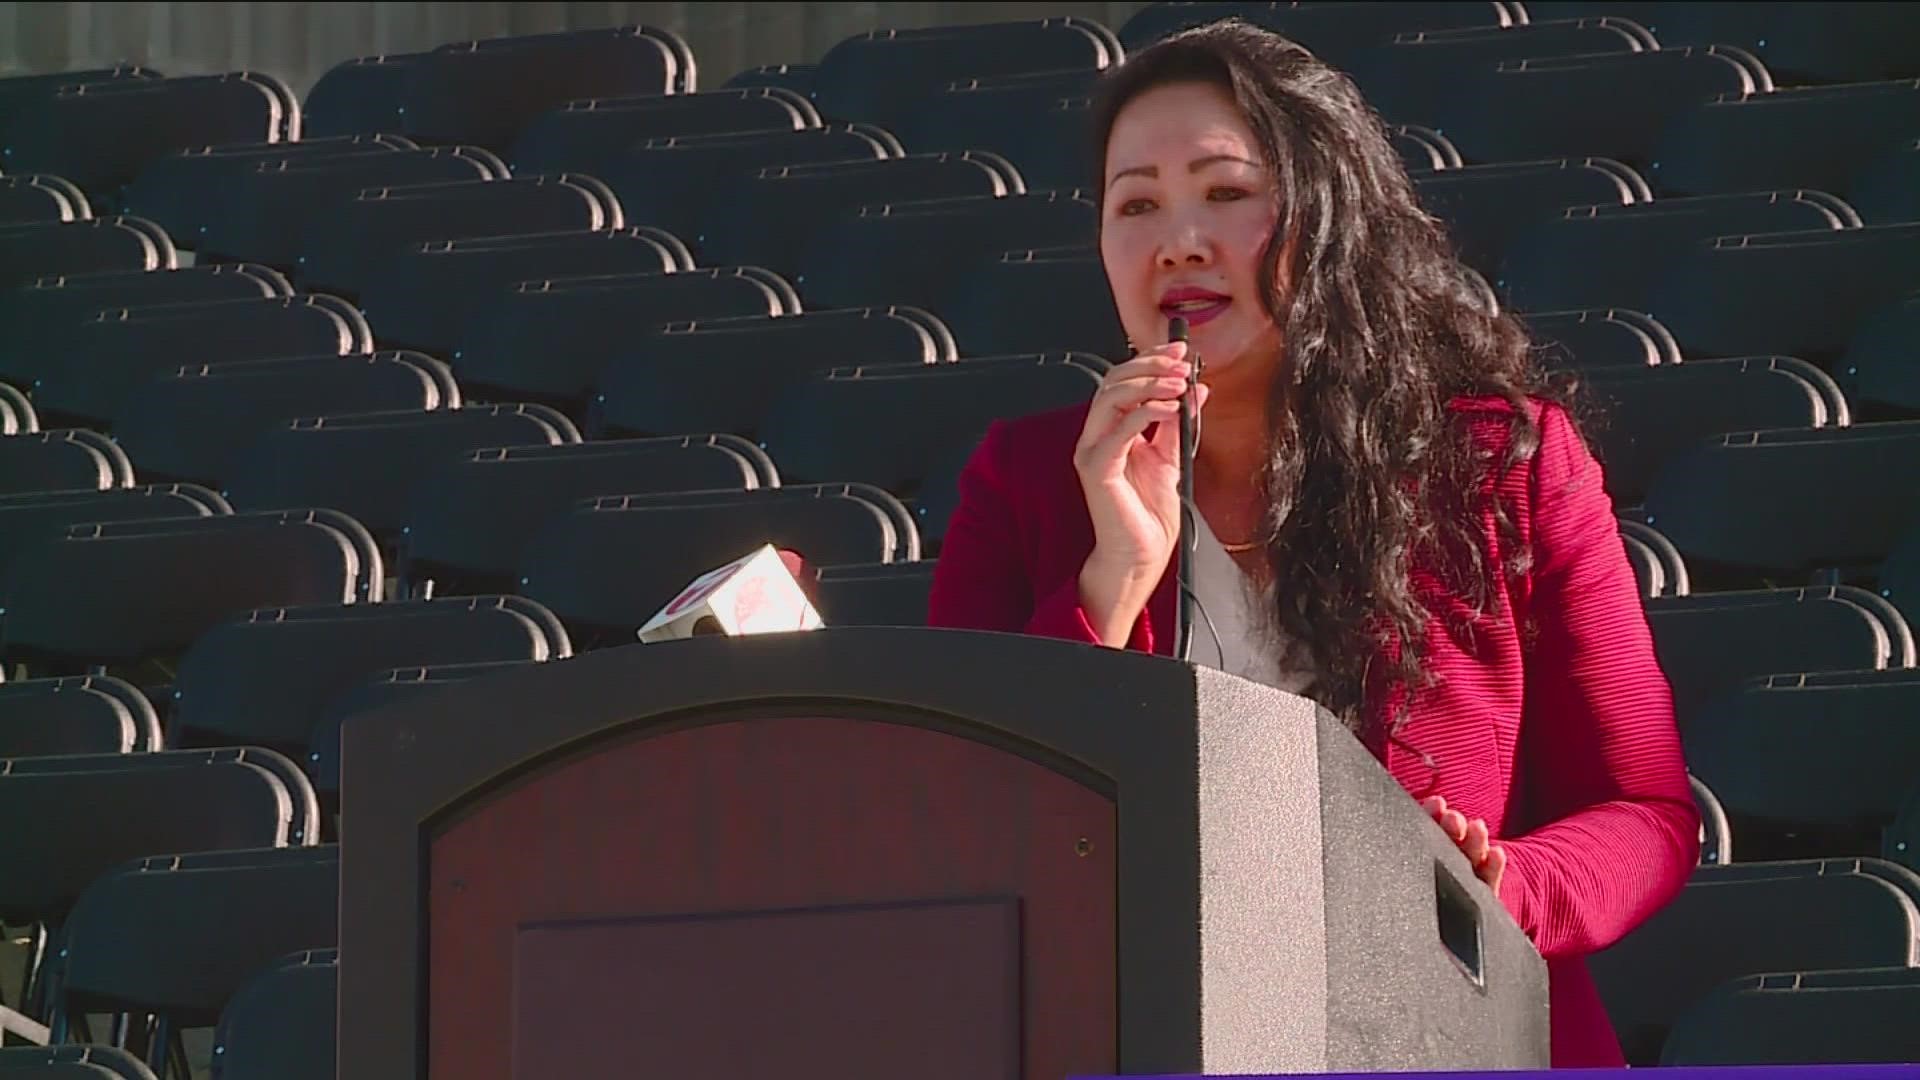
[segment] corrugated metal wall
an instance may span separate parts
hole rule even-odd
[[[247,69],[278,75],[303,94],[328,67],[355,56],[420,51],[448,41],[642,23],[670,28],[685,36],[695,51],[702,88],[715,88],[740,69],[764,64],[814,61],[841,38],[880,27],[902,28],[1073,15],[1096,19],[1116,28],[1143,3],[796,3],[767,2],[621,3],[216,3],[212,2],[0,3],[0,75],[50,72],[134,61],[172,75]]]

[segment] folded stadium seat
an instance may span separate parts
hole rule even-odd
[[[1656,147],[1669,122],[1690,107],[1725,95],[1770,91],[1773,85],[1753,58],[1723,45],[1650,51],[1504,61],[1483,72],[1462,73],[1457,87],[1430,117],[1471,162],[1525,161],[1579,154],[1602,156],[1639,166],[1656,159]]]
[[[714,203],[700,232],[688,240],[703,261],[717,265],[759,265],[787,275],[796,275],[814,237],[841,216],[852,214],[865,204],[974,196],[998,197],[1025,193],[1017,175],[1010,178],[992,154],[973,152],[915,155],[896,159],[789,166],[767,169],[732,183],[726,197]]]
[[[1745,976],[1717,987],[1674,1022],[1659,1063],[1664,1066],[1703,1066],[1913,1062],[1920,1059],[1920,1027],[1912,1019],[1920,1010],[1920,970],[1908,966],[1830,971],[1801,971]]]
[[[1700,866],[1727,865],[1733,861],[1732,829],[1723,806],[1715,793],[1696,776],[1689,774],[1689,781],[1695,803],[1701,817],[1701,843]]]
[[[1648,2],[1548,2],[1532,0],[1526,6],[1534,21],[1598,14],[1617,14],[1644,22],[1665,45],[1733,44],[1756,52],[1791,84],[1920,76],[1920,30],[1904,7],[1874,2],[1741,4]]]
[[[1543,312],[1522,316],[1534,340],[1543,350],[1542,361],[1555,369],[1596,370],[1642,370],[1654,366],[1677,365],[1680,360],[1678,349],[1657,322],[1640,313],[1617,309]]]
[[[504,662],[407,668],[381,673],[342,693],[325,704],[314,727],[313,739],[305,760],[322,806],[336,813],[339,805],[341,741],[342,724],[397,702],[410,701],[466,680],[525,667],[527,662]]]
[[[199,257],[211,260],[249,260],[292,271],[301,252],[308,218],[325,216],[366,189],[509,179],[510,171],[494,154],[480,148],[455,146],[257,162],[253,169],[228,181],[220,209],[202,228],[195,247]]]
[[[1823,192],[1787,190],[1728,195],[1670,198],[1628,205],[1574,206],[1517,235],[1507,249],[1494,284],[1522,310],[1558,310],[1596,306],[1617,306],[1644,310],[1650,302],[1651,269],[1666,264],[1688,248],[1719,236],[1856,228],[1861,222],[1850,206]]]
[[[601,164],[642,141],[665,137],[807,130],[821,127],[821,118],[809,99],[784,88],[752,87],[685,95],[596,98],[568,102],[535,118],[516,141],[508,156],[517,172],[527,174],[568,171],[594,173]]]
[[[625,225],[619,201],[595,178],[565,174],[524,179],[450,182],[365,190],[309,218],[296,271],[304,284],[357,294],[383,260],[410,247],[430,240],[510,236],[547,232],[617,230]]]
[[[8,759],[0,763],[0,803],[10,821],[33,821],[36,828],[0,831],[0,851],[11,870],[0,883],[0,919],[15,926],[42,920],[57,923],[88,884],[120,863],[159,852],[195,852],[287,846],[318,812],[310,788],[289,787],[285,777],[299,772],[284,756],[255,747],[207,750]]]
[[[37,104],[8,130],[6,152],[10,168],[23,172],[52,172],[80,186],[94,200],[108,204],[148,163],[182,149],[212,144],[297,141],[298,114],[288,115],[288,93],[275,77],[253,72],[151,80],[116,80],[67,86]]]
[[[1657,553],[1642,540],[1622,534],[1622,543],[1633,571],[1640,595],[1644,598],[1650,598],[1667,595],[1664,568],[1661,564]]]
[[[879,564],[821,567],[815,587],[821,617],[826,626],[925,626],[935,563],[934,559]]]
[[[1761,859],[1879,852],[1881,830],[1891,822],[1907,789],[1920,774],[1920,729],[1911,720],[1920,704],[1920,670],[1771,675],[1717,697],[1691,716],[1685,735],[1687,760],[1695,773],[1711,784],[1740,830],[1747,854]]]
[[[267,433],[300,418],[378,412],[425,412],[460,408],[462,401],[448,366],[421,353],[383,352],[365,356],[317,356],[190,365],[146,382],[111,421],[117,442],[139,461],[145,478],[195,481],[217,485],[237,471],[239,455]]]
[[[118,271],[172,270],[177,264],[177,252],[164,237],[132,218],[108,217],[82,221],[0,226],[0,288],[14,288],[54,274],[103,274]]]
[[[1682,555],[1669,539],[1652,527],[1641,522],[1622,518],[1617,523],[1623,538],[1635,541],[1653,553],[1659,564],[1659,596],[1691,596],[1691,575]]]
[[[377,601],[383,576],[380,552],[362,526],[335,510],[314,510],[75,524],[58,537],[36,539],[17,551],[0,586],[0,654],[64,668],[177,654],[211,627],[246,611],[267,606]]]
[[[1076,190],[996,197],[978,196],[868,205],[824,225],[815,236],[796,274],[808,302],[817,307],[843,307],[887,303],[938,309],[973,272],[1011,250],[1089,245],[1096,243],[1099,211],[1090,192]],[[940,258],[926,257],[937,250]]]
[[[1786,357],[1758,357],[1642,367],[1588,368],[1580,374],[1601,415],[1587,426],[1605,465],[1608,491],[1618,506],[1634,506],[1642,501],[1663,464],[1712,436],[1743,431],[1844,427],[1852,423],[1842,396],[1830,377],[1805,362]]]
[[[968,359],[952,364],[868,365],[844,367],[814,375],[782,394],[759,428],[759,438],[789,482],[823,482],[835,478],[869,483],[910,499],[941,455],[956,446],[974,446],[991,422],[1085,403],[1098,388],[1108,364],[1093,356],[1069,354]]]
[[[536,404],[498,404],[428,412],[391,412],[328,416],[298,420],[269,431],[244,450],[224,492],[239,510],[277,510],[309,505],[333,507],[350,514],[386,545],[396,541],[422,478],[447,461],[485,447],[578,443],[581,437],[572,422],[552,409]]]
[[[213,1045],[213,1077],[217,1080],[334,1080],[336,1067],[337,950],[309,950],[281,959],[247,981],[230,997],[219,1018]]]
[[[951,348],[903,309],[864,308],[811,312],[799,315],[695,321],[665,328],[609,350],[607,363],[597,376],[594,404],[595,426],[615,433],[649,435],[701,432],[755,433],[780,396],[816,373],[830,370],[856,358],[891,364],[943,365],[957,358]]]
[[[1012,157],[1042,112],[1066,99],[1088,98],[1102,73],[1095,68],[957,77],[927,94],[912,116],[898,121],[894,127],[904,143],[916,153],[986,150]],[[1091,176],[1076,177],[1075,186],[1090,182]]]
[[[404,122],[400,102],[410,76],[426,53],[358,57],[330,67],[308,91],[303,107],[304,134],[310,139],[400,132]]]
[[[132,685],[112,676],[98,675],[66,678],[31,679],[0,684],[0,759],[63,755],[147,753],[161,750],[162,738],[156,711],[143,694]]]
[[[1920,873],[1920,783],[1909,789],[1894,820],[1887,829],[1883,838],[1883,849],[1886,858]]]
[[[184,149],[155,160],[144,166],[124,191],[121,201],[128,211],[158,224],[191,249],[198,249],[200,233],[221,215],[228,187],[266,163],[284,161],[311,161],[419,149],[410,139],[389,133],[305,139],[301,141],[207,145]]]
[[[1717,698],[1750,680],[1781,672],[1840,672],[1913,668],[1915,663],[1911,634],[1902,618],[1882,599],[1860,589],[1843,586],[1700,594],[1647,600],[1645,606],[1657,653],[1670,682],[1682,730]]]
[[[718,318],[778,316],[793,310],[779,289],[751,267],[677,272],[560,278],[523,283],[502,293],[489,308],[475,313],[453,358],[464,386],[577,407],[611,361],[647,343],[658,330],[670,324]],[[710,426],[682,428],[671,433],[719,430]]]
[[[1630,1064],[1654,1065],[1671,1025],[1724,981],[1740,976],[1785,970],[1915,965],[1920,959],[1914,928],[1920,917],[1913,900],[1896,884],[1868,872],[1822,872],[1821,864],[1775,863],[1701,867],[1674,903],[1658,911],[1621,942],[1587,959]]]
[[[1643,27],[1625,18],[1596,17],[1502,26],[1407,32],[1358,53],[1348,72],[1373,107],[1391,122],[1445,127],[1445,101],[1469,79],[1489,72],[1501,62],[1651,51],[1659,45]]]
[[[1920,623],[1920,527],[1907,533],[1879,569],[1877,584],[1882,595],[1914,622]]]
[[[1847,191],[1848,198],[1855,202],[1866,220],[1876,224],[1920,222],[1920,139],[1913,139],[1898,144],[1876,157],[1855,174]]]
[[[696,577],[769,543],[798,553],[813,566],[917,559],[919,543],[911,518],[897,499],[866,485],[834,484],[726,492],[604,497],[586,501],[549,521],[532,541],[521,565],[520,593],[539,600],[560,615],[579,644],[631,643],[638,628]]]
[[[37,432],[39,428],[37,413],[33,410],[30,400],[20,390],[6,383],[0,383],[0,435],[11,435]]]
[[[729,434],[651,439],[600,441],[555,446],[482,449],[442,465],[423,481],[409,513],[401,572],[416,591],[429,587],[434,596],[511,589],[517,584],[515,570],[530,539],[545,521],[566,512],[577,501],[601,495],[747,489],[778,486],[779,478],[763,449]]]
[[[1790,354],[1825,366],[1842,352],[1863,317],[1920,289],[1920,223],[1831,231],[1721,237],[1683,251],[1656,275],[1647,308],[1672,330],[1689,357]]]
[[[115,443],[96,432],[84,429],[60,429],[0,437],[0,496],[49,492],[98,491],[132,487],[134,480],[133,468],[126,455]]]
[[[1628,168],[1616,162],[1587,158],[1464,167],[1415,177],[1415,188],[1422,204],[1447,225],[1463,262],[1483,275],[1493,277],[1510,243],[1536,225],[1560,216],[1567,207],[1602,204],[1627,205],[1647,201],[1644,185]]]
[[[1484,2],[1403,2],[1322,4],[1204,2],[1200,3],[1151,3],[1135,13],[1118,34],[1126,48],[1135,52],[1177,31],[1236,16],[1281,33],[1300,42],[1337,67],[1346,67],[1362,49],[1389,41],[1402,32],[1480,27],[1503,27],[1527,22],[1527,13],[1507,4]]]
[[[668,43],[641,26],[611,28],[454,43],[438,47],[411,66],[400,100],[402,132],[425,143],[471,142],[505,154],[522,131],[542,112],[575,99],[679,92],[680,58]]]
[[[61,223],[92,219],[91,205],[77,187],[57,176],[37,174],[0,177],[0,225]]]
[[[187,483],[88,491],[67,490],[0,497],[0,579],[19,552],[44,538],[62,536],[70,526],[93,522],[182,517],[207,517],[231,514],[231,507],[217,493]]]
[[[1652,174],[1662,193],[1697,194],[1805,186],[1841,194],[1879,156],[1920,135],[1920,80],[1787,89],[1770,93],[1732,94],[1701,102],[1675,115],[1662,137],[1655,155],[1656,169]]]
[[[295,297],[192,303],[103,310],[87,322],[70,326],[43,339],[47,351],[32,359],[36,404],[43,415],[65,416],[100,424],[121,413],[151,379],[213,356],[232,361],[333,354],[344,356],[372,354],[372,333],[358,311],[344,301],[324,294]]]
[[[952,328],[964,351],[972,355],[1006,355],[1075,351],[1115,360],[1128,356],[1127,344],[1097,250],[1075,247],[1009,252],[961,282],[951,301],[936,310]]]
[[[445,358],[455,353],[470,318],[488,309],[518,282],[577,276],[673,272],[693,268],[691,257],[675,236],[647,227],[424,242],[387,256],[370,268],[359,298],[385,345],[424,350]]]
[[[723,89],[736,89],[756,87],[777,87],[791,90],[810,99],[817,65],[795,63],[787,64],[764,65],[743,70],[730,77],[723,85]]]
[[[0,140],[5,140],[12,126],[27,115],[42,102],[49,100],[64,88],[84,83],[100,83],[117,79],[138,80],[155,80],[162,77],[158,71],[133,64],[119,63],[111,67],[76,70],[33,75],[18,75],[0,78]]]
[[[898,140],[882,129],[864,124],[834,125],[800,131],[669,137],[646,140],[604,160],[594,171],[616,194],[629,217],[689,239],[697,235],[710,210],[726,196],[735,180],[767,168],[808,163],[879,160],[904,156]]]
[[[823,115],[838,120],[856,120],[888,125],[905,123],[931,98],[955,79],[1070,70],[1100,71],[1117,65],[1124,57],[1117,40],[1102,28],[1081,18],[1059,18],[902,30],[877,30],[842,40],[826,52],[814,73],[812,96]]]
[[[7,1080],[157,1080],[155,1072],[131,1053],[118,1047],[96,1044],[70,1044],[56,1047],[34,1046],[19,1046],[0,1048],[0,1078]]]
[[[1712,437],[1666,459],[1645,494],[1647,520],[1664,531],[1687,556],[1753,572],[1797,574],[1833,566],[1847,570],[1877,566],[1892,552],[1900,537],[1920,523],[1920,489],[1903,481],[1920,473],[1920,421],[1857,424],[1851,427],[1741,432]],[[1802,493],[1819,492],[1819,513],[1811,513]]]
[[[1432,129],[1413,125],[1394,125],[1388,129],[1392,144],[1410,173],[1422,173],[1461,167],[1463,162],[1457,150],[1450,141]]]
[[[331,699],[382,672],[405,666],[517,661],[542,662],[571,656],[571,645],[558,620],[537,603],[518,596],[486,596],[342,606],[328,605],[259,610],[223,623],[198,638],[180,661],[169,717],[169,746],[264,745],[294,757],[305,757],[321,708]]]
[[[138,271],[47,277],[0,292],[0,334],[10,345],[0,356],[0,371],[33,370],[24,358],[45,348],[60,348],[57,337],[50,346],[46,337],[91,320],[103,310],[174,304],[293,296],[293,290],[281,273],[251,264],[227,264],[150,272]]]
[[[290,952],[336,945],[339,871],[339,846],[325,846],[157,856],[122,865],[91,883],[76,902],[65,927],[52,1028],[59,1034],[88,1012],[126,1012],[149,1016],[147,1063],[164,1067],[182,1029],[213,1027],[227,1004],[254,976]],[[198,1072],[212,1064],[204,1060],[188,1063]]]

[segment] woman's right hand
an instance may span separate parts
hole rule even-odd
[[[1179,404],[1189,372],[1186,343],[1176,341],[1111,368],[1093,399],[1073,457],[1095,534],[1095,545],[1079,576],[1082,606],[1103,643],[1124,647],[1136,620],[1165,572],[1182,528],[1179,495]],[[1207,398],[1207,386],[1199,384],[1194,408],[1201,409]]]

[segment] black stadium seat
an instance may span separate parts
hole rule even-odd
[[[162,737],[157,715],[150,701],[133,685],[109,675],[31,679],[0,684],[0,759],[64,755],[154,752],[162,748]]]
[[[524,174],[565,171],[594,172],[599,165],[641,142],[654,138],[816,129],[822,125],[819,114],[809,99],[786,89],[761,87],[722,90],[686,95],[597,98],[572,101],[540,115],[530,123],[513,146],[510,158],[516,170]]]
[[[593,231],[623,228],[624,220],[619,203],[597,179],[564,174],[523,179],[448,182],[366,190],[307,219],[297,274],[308,286],[334,289],[356,296],[385,258],[425,241],[566,231]]]
[[[214,356],[231,361],[333,354],[344,356],[372,353],[372,332],[358,310],[341,300],[324,294],[293,297],[193,303],[103,310],[88,321],[50,332],[43,341],[46,350],[34,360],[35,400],[41,412],[101,423],[121,413],[149,380]]]
[[[1879,156],[1902,141],[1920,137],[1920,82],[1911,80],[1788,89],[1767,93],[1733,94],[1698,104],[1675,117],[1655,153],[1660,168],[1653,174],[1663,192],[1693,194],[1799,187],[1846,193],[1854,178]]]
[[[0,292],[0,330],[10,346],[0,357],[0,371],[33,370],[33,354],[48,348],[62,348],[59,339],[48,337],[90,320],[102,310],[174,304],[291,297],[294,291],[282,274],[268,268],[252,264],[224,264],[159,271],[138,271],[46,277]]]
[[[154,1071],[132,1053],[115,1046],[92,1044],[68,1044],[54,1047],[18,1046],[0,1048],[0,1080],[157,1080]]]
[[[304,133],[312,139],[399,132],[403,123],[401,100],[409,76],[426,53],[359,57],[333,66],[309,89],[303,112]]]
[[[1820,1064],[1843,1061],[1853,1063],[1909,1063],[1920,1059],[1920,1028],[1912,1019],[1920,1009],[1920,969],[1901,966],[1819,971],[1796,971],[1746,976],[1723,983],[1676,1020],[1663,1048],[1661,1066],[1699,1066]]]
[[[1415,177],[1415,186],[1423,206],[1447,224],[1462,262],[1489,278],[1493,277],[1510,243],[1540,223],[1559,217],[1568,206],[1627,205],[1646,201],[1649,197],[1644,181],[1625,165],[1606,159],[1582,158],[1471,166]]]
[[[729,185],[726,195],[714,203],[699,235],[689,241],[700,258],[709,264],[760,265],[785,274],[797,274],[814,238],[838,218],[858,211],[865,204],[974,196],[997,197],[1022,194],[1026,190],[1016,174],[1009,176],[1004,162],[985,152],[970,151],[956,154],[924,154],[884,160],[784,166],[766,169]]]
[[[1920,354],[1911,345],[1920,333],[1920,292],[1913,296],[1874,311],[1858,323],[1836,372],[1843,388],[1866,401],[1889,406],[1909,414],[1920,413]]]
[[[1587,960],[1631,1064],[1655,1064],[1669,1027],[1694,1004],[1727,979],[1766,972],[1845,967],[1910,966],[1920,963],[1920,946],[1915,929],[1920,919],[1913,899],[1896,883],[1867,870],[1848,873],[1817,863],[1782,862],[1701,867],[1676,902],[1658,912],[1618,944]]]
[[[1778,673],[1841,672],[1915,667],[1914,642],[1904,620],[1879,596],[1845,586],[1694,594],[1646,601],[1646,610],[1660,662],[1670,682],[1683,735],[1690,718],[1715,699],[1752,679]]]
[[[110,67],[27,75],[14,75],[0,79],[0,140],[7,138],[16,124],[27,116],[39,105],[54,98],[62,89],[84,83],[103,83],[117,79],[136,80],[154,80],[162,77],[160,72],[134,64],[121,63]]]
[[[1128,356],[1127,345],[1097,251],[1083,248],[1011,251],[960,282],[952,301],[934,310],[950,324],[963,350],[970,355],[1007,355],[1075,351],[1117,361]]]
[[[1548,368],[1586,371],[1624,371],[1679,364],[1681,357],[1677,346],[1665,328],[1645,314],[1618,308],[1538,312],[1522,316],[1541,352],[1541,360]]]
[[[1700,813],[1702,843],[1700,865],[1722,865],[1732,862],[1734,853],[1731,826],[1717,796],[1696,776],[1689,775],[1689,782],[1697,809]]]
[[[154,226],[129,217],[97,217],[88,221],[0,226],[0,289],[24,285],[43,277],[64,274],[97,274],[125,271],[172,270],[177,264],[177,253],[169,239]]]
[[[1097,69],[1085,68],[991,76],[977,74],[953,80],[926,96],[912,117],[889,126],[914,153],[948,151],[989,150],[1012,158],[1032,132],[1038,115],[1064,100],[1084,98],[1090,94],[1102,73]]]
[[[955,359],[951,344],[930,332],[926,324],[907,309],[876,308],[815,311],[799,315],[701,320],[667,327],[618,347],[598,376],[594,415],[605,430],[657,436],[685,431],[754,433],[783,392],[802,383],[809,375],[839,367],[852,357],[883,364],[942,364]]]
[[[778,486],[772,463],[758,446],[731,435],[707,435],[478,450],[444,464],[423,480],[407,521],[403,574],[416,588],[430,581],[436,593],[510,589],[516,584],[514,573],[529,541],[547,519],[563,514],[576,502],[599,495],[650,494]]]
[[[62,429],[0,436],[0,496],[53,492],[102,491],[133,486],[133,469],[124,451],[106,437],[87,429]]]
[[[788,89],[810,98],[817,65],[795,63],[765,65],[740,71],[728,79],[723,88],[774,87]]]
[[[8,759],[0,762],[0,804],[10,821],[35,821],[36,828],[0,831],[0,853],[11,870],[0,883],[0,918],[15,926],[43,919],[58,921],[89,883],[121,863],[160,852],[179,853],[287,846],[317,812],[310,788],[289,787],[284,778],[299,772],[284,756],[254,747],[211,750]]]
[[[695,577],[768,543],[795,551],[813,566],[917,559],[919,538],[903,505],[883,492],[860,485],[835,484],[729,492],[604,497],[584,502],[551,520],[531,543],[521,566],[520,592],[541,601],[565,619],[578,640],[632,642],[635,631]]]
[[[826,52],[813,75],[812,97],[824,116],[840,121],[867,121],[889,126],[908,120],[926,100],[957,78],[1071,70],[1101,70],[1118,64],[1123,56],[1118,42],[1103,26],[1070,17],[912,30],[879,30],[842,40]]]
[[[282,510],[302,506],[326,506],[347,512],[384,541],[396,540],[421,479],[443,463],[484,447],[578,443],[581,437],[572,422],[547,407],[534,404],[498,404],[428,412],[365,413],[298,420],[268,432],[242,452],[242,462],[228,480],[226,494],[239,510]]]
[[[9,384],[0,381],[0,435],[12,435],[37,432],[40,428],[38,414],[25,394]]]
[[[516,236],[427,241],[387,255],[370,269],[359,300],[385,346],[423,349],[445,359],[457,350],[470,320],[489,309],[519,282],[578,276],[674,272],[694,268],[691,256],[675,236],[647,226],[600,230],[529,234]]]
[[[676,272],[557,278],[523,283],[499,295],[490,307],[476,314],[455,354],[455,369],[463,383],[501,393],[571,404],[585,395],[612,358],[648,340],[653,331],[677,322],[732,318],[784,316],[795,310],[780,280],[754,268],[736,267]],[[713,430],[712,425],[692,425],[676,431]]]
[[[391,134],[307,138],[296,142],[255,142],[198,146],[177,151],[146,164],[125,190],[121,202],[128,211],[155,222],[180,240],[181,246],[195,250],[203,230],[218,220],[231,187],[265,164],[296,161],[309,162],[418,149],[412,140]]]
[[[316,356],[190,365],[147,382],[111,422],[118,442],[139,460],[143,478],[197,481],[216,485],[235,472],[237,456],[272,429],[303,417],[398,411],[424,412],[461,407],[461,396],[447,365],[417,352],[384,352],[365,356]]]
[[[218,1080],[334,1080],[336,1069],[337,950],[327,949],[301,952],[282,959],[250,979],[233,994],[221,1014],[212,1046]]]
[[[1904,7],[1875,2],[1790,2],[1759,4],[1675,3],[1665,0],[1533,0],[1525,5],[1534,21],[1613,13],[1644,22],[1665,45],[1733,44],[1756,51],[1793,84],[1828,82],[1866,76],[1890,78],[1920,75],[1920,30]]]
[[[835,124],[799,131],[658,138],[647,140],[600,164],[593,173],[609,185],[632,220],[660,227],[693,242],[712,208],[737,179],[765,168],[824,162],[870,161],[903,156],[899,141],[882,129],[860,124]]]
[[[17,554],[46,537],[63,535],[69,526],[83,523],[176,517],[204,517],[231,514],[231,507],[216,492],[192,485],[177,484],[114,488],[98,491],[59,491],[0,496],[0,580]]]
[[[1668,198],[1627,205],[1572,206],[1515,238],[1501,263],[1495,283],[1522,310],[1556,310],[1599,305],[1646,309],[1652,283],[1650,271],[1692,247],[1719,236],[1843,229],[1861,224],[1851,208],[1827,193],[1785,189],[1742,194]]]
[[[1760,357],[1638,367],[1585,369],[1582,374],[1590,395],[1604,413],[1590,428],[1605,464],[1608,489],[1618,506],[1632,506],[1642,500],[1661,466],[1706,438],[1731,432],[1794,428],[1813,429],[1850,424],[1844,400],[1829,375],[1802,361],[1786,357]]]
[[[341,727],[348,720],[400,701],[410,701],[460,682],[525,667],[527,662],[502,662],[405,668],[381,673],[327,702],[314,728],[313,740],[305,761],[322,805],[337,807],[340,788]]]
[[[934,559],[888,563],[821,567],[814,588],[820,614],[826,626],[925,626],[935,563]]]
[[[0,177],[0,225],[48,223],[59,223],[90,219],[92,215],[90,204],[81,191],[63,178],[48,174],[29,174]]]
[[[991,422],[1083,403],[1097,390],[1108,364],[1094,357],[1073,354],[969,359],[950,364],[868,365],[841,368],[811,376],[782,395],[759,428],[759,439],[791,482],[860,481],[909,497],[916,493],[941,456],[956,447],[975,444]]]
[[[1846,193],[1866,220],[1875,224],[1889,224],[1920,221],[1920,137],[1903,141],[1879,154],[1854,175]]]
[[[1432,0],[1387,0],[1369,3],[1319,4],[1207,2],[1197,3],[1151,3],[1140,9],[1118,32],[1127,49],[1136,51],[1177,31],[1232,16],[1243,18],[1297,40],[1336,66],[1345,66],[1364,49],[1392,40],[1400,32],[1505,26],[1527,21],[1506,4],[1476,0],[1436,2]]]
[[[179,662],[169,720],[171,746],[261,745],[303,758],[322,707],[334,697],[383,671],[404,666],[516,661],[541,662],[571,656],[571,645],[556,619],[537,604],[522,597],[489,596],[363,605],[326,605],[256,610],[217,626],[196,640]]]
[[[254,975],[290,952],[336,945],[340,848],[327,846],[154,856],[121,866],[91,883],[75,904],[65,929],[52,1028],[60,1033],[73,1017],[89,1012],[125,1011],[152,1015],[157,1021],[148,1063],[163,1063],[172,1045],[167,1033],[214,1026],[227,1003]]]
[[[1906,480],[1920,473],[1920,421],[1857,424],[1851,427],[1739,432],[1715,437],[1667,460],[1648,489],[1646,505],[1650,520],[1690,556],[1754,570],[1797,571],[1817,568],[1878,566],[1908,531],[1920,525],[1920,489]],[[1817,512],[1805,501],[1810,493],[1817,493]]]
[[[1622,518],[1617,523],[1623,538],[1635,541],[1653,556],[1659,567],[1657,596],[1691,596],[1691,574],[1682,555],[1666,536],[1643,522]]]
[[[96,663],[178,653],[208,629],[240,613],[260,607],[317,603],[349,603],[378,598],[382,573],[380,555],[363,526],[332,510],[292,511],[70,525],[60,536],[38,539],[17,552],[0,587],[0,654],[46,657],[64,664]]]

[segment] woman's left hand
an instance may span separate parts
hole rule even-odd
[[[1459,812],[1449,808],[1443,796],[1432,796],[1420,802],[1446,834],[1457,844],[1468,859],[1476,874],[1499,898],[1506,862],[1506,850],[1491,840],[1488,828],[1483,819],[1469,819]]]

